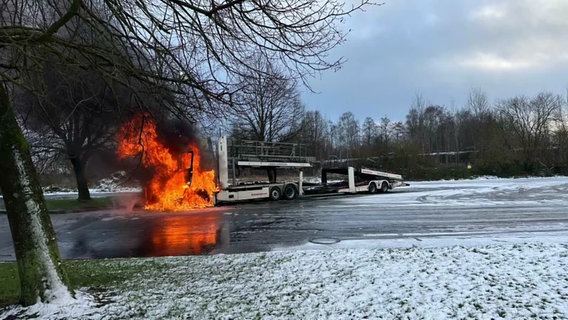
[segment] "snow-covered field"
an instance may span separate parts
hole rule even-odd
[[[387,204],[402,206],[407,205],[452,206],[489,206],[504,205],[509,206],[554,204],[567,205],[568,199],[568,177],[558,176],[559,177],[503,179],[486,177],[472,180],[421,181],[410,182],[411,193],[398,193],[389,195]]]
[[[486,235],[475,238],[420,239],[415,247],[408,238],[402,246],[371,247],[361,243],[351,247],[344,241],[328,245],[312,244],[273,252],[227,255],[104,260],[118,272],[130,265],[143,270],[128,281],[102,291],[81,290],[78,299],[49,305],[37,304],[29,308],[13,307],[0,311],[0,320],[35,316],[44,319],[366,319],[568,319],[568,232],[543,229],[529,236],[498,236]],[[427,206],[458,206],[506,207],[532,208],[536,211],[543,206],[568,213],[568,177],[555,177],[542,179],[481,179],[470,181],[412,182],[410,192],[342,199],[345,209],[373,205],[380,200],[382,205],[406,207]]]
[[[48,319],[391,319],[568,319],[568,246],[564,244],[550,244],[528,243],[501,246],[391,249],[365,249],[255,253],[251,254],[112,260],[105,262],[115,267],[118,273],[126,265],[150,266],[148,270],[140,273],[128,281],[90,298],[84,291],[74,305],[67,301],[58,306],[38,304],[27,309],[17,307],[2,312],[0,318],[8,319],[12,316],[24,317],[34,315]]]

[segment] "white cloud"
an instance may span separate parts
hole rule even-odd
[[[548,69],[568,68],[568,35],[565,31],[568,26],[568,1],[517,0],[519,1],[502,1],[498,3],[481,4],[471,8],[464,23],[468,26],[456,34],[454,30],[455,41],[449,49],[430,60],[437,66],[462,69],[471,72],[542,72]]]
[[[479,8],[479,9],[473,11],[470,17],[471,19],[476,20],[496,20],[504,18],[506,16],[506,12],[503,7],[498,6],[494,5],[487,5],[489,6],[484,6]]]
[[[564,38],[541,34],[525,34],[516,36],[507,36],[506,42],[501,41],[497,35],[494,39],[468,46],[454,48],[453,52],[449,52],[433,59],[434,65],[453,68],[457,67],[475,72],[501,72],[505,71],[512,72],[518,72],[531,71],[543,72],[548,69],[568,68],[568,39]]]
[[[538,58],[534,59],[528,58],[506,58],[495,54],[487,53],[476,53],[471,56],[466,57],[457,62],[460,66],[467,68],[478,69],[486,71],[518,71],[538,67],[542,65],[542,61]]]

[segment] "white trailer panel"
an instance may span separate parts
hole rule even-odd
[[[390,179],[397,180],[403,180],[402,175],[396,174],[380,171],[363,168],[360,171],[361,173],[366,174],[378,176]]]
[[[225,189],[229,187],[228,166],[228,148],[226,136],[222,136],[219,140],[218,145],[218,150],[217,154],[218,160],[218,175],[219,185],[221,189]]]
[[[256,161],[238,161],[237,164],[239,166],[260,167],[273,167],[288,168],[292,168],[311,167],[311,164],[307,163],[285,162],[276,162]]]
[[[261,199],[265,199],[269,198],[269,186],[265,186],[258,189],[246,190],[240,189],[230,190],[222,190],[217,194],[216,198],[218,202],[229,202],[247,200]]]

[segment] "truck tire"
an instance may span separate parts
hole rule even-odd
[[[269,193],[270,200],[271,200],[275,201],[280,199],[282,195],[282,192],[280,188],[276,186],[274,186],[270,188]]]
[[[380,193],[385,193],[387,192],[389,188],[388,189],[388,184],[385,180],[384,182],[382,182],[381,186]]]
[[[369,194],[370,193],[376,193],[377,191],[377,185],[373,182],[371,182],[368,187]]]
[[[284,198],[287,200],[292,200],[298,197],[298,190],[296,186],[292,184],[289,184],[285,186],[284,191]]]

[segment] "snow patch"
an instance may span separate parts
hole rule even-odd
[[[96,188],[93,190],[96,192],[133,192],[140,191],[140,187],[134,187],[124,185],[130,180],[125,171],[119,171],[114,173],[108,178],[101,179],[98,183]]]
[[[0,319],[79,319],[86,316],[91,315],[96,311],[96,304],[92,296],[84,291],[83,290],[75,290],[75,298],[68,297],[66,298],[60,298],[47,303],[40,302],[28,307],[22,307],[20,306],[9,308],[3,313],[0,313]]]

